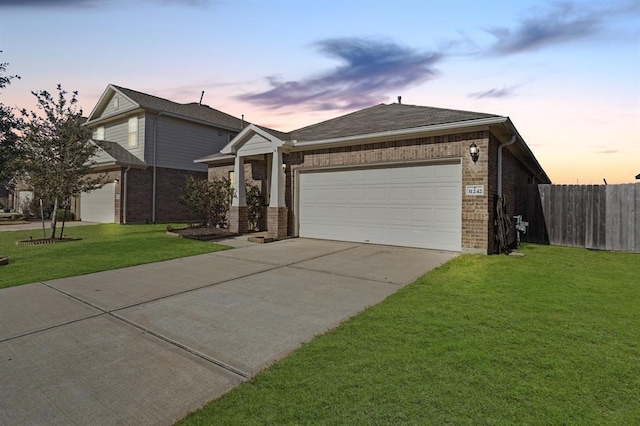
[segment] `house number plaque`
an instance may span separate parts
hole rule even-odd
[[[467,185],[466,188],[466,195],[469,196],[480,196],[484,195],[484,185]]]

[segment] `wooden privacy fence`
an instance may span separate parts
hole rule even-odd
[[[516,214],[522,214],[524,220],[530,223],[526,234],[521,237],[523,241],[555,245],[582,247],[607,250],[640,252],[640,183],[616,185],[527,185],[520,188],[516,202]]]

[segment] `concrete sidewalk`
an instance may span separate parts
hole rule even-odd
[[[28,222],[30,223],[10,224],[0,223],[0,232],[5,231],[35,230],[42,229],[42,222]],[[86,226],[91,225],[95,225],[100,224],[96,222],[74,221],[70,221],[65,223],[65,228],[69,227]],[[50,228],[51,221],[45,221],[45,230],[48,232]],[[58,222],[58,226],[61,228],[62,222]]]
[[[283,241],[99,273],[44,282],[0,290],[0,424],[170,424],[210,400],[218,397],[306,342],[366,308],[379,302],[428,270],[453,258],[457,254],[425,250],[306,239],[293,239]]]

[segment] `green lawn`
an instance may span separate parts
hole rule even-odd
[[[380,304],[299,349],[287,358],[221,398],[182,420],[179,424],[437,424],[600,424],[623,425],[640,424],[640,255],[589,251],[581,249],[528,245],[523,248],[526,257],[464,255],[427,274]]]
[[[28,246],[16,246],[14,242],[21,240],[42,238],[42,230],[0,232],[0,255],[9,255],[10,265],[0,266],[0,288],[40,281],[124,267],[217,251],[226,248],[218,244],[173,237],[165,235],[166,225],[130,225],[102,224],[89,226],[69,227],[65,228],[65,237],[83,239],[79,241],[52,244]]]

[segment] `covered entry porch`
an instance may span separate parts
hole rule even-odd
[[[230,231],[242,234],[248,232],[248,209],[246,196],[247,168],[245,164],[250,161],[252,163],[263,162],[267,193],[263,194],[268,201],[268,205],[265,210],[268,236],[272,238],[282,238],[288,236],[288,219],[289,209],[285,201],[285,195],[286,167],[283,161],[283,154],[289,149],[291,142],[283,140],[259,127],[252,124],[247,127],[228,145],[220,152],[221,156],[233,161],[233,168],[230,176],[235,190],[230,209],[229,218],[229,227]]]

